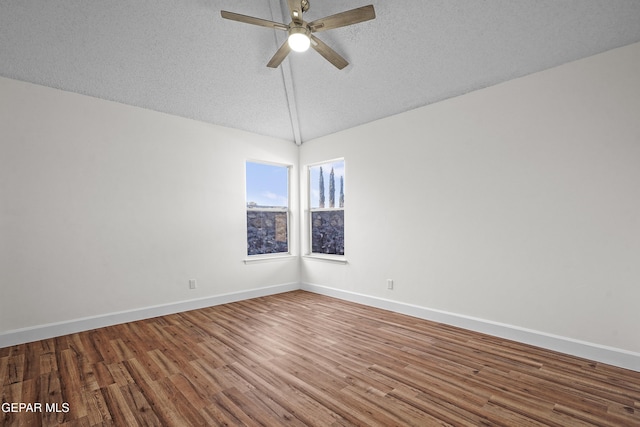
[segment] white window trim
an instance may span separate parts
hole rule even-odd
[[[329,262],[343,264],[347,264],[348,260],[345,256],[341,255],[327,254],[313,253],[309,253],[304,255],[303,254],[303,258],[308,259],[319,261]]]
[[[344,157],[340,157],[338,158],[330,159],[308,164],[305,166],[306,170],[307,185],[306,196],[306,209],[305,214],[307,226],[306,229],[307,239],[306,252],[303,256],[303,258],[316,260],[344,264],[348,263],[346,255],[314,253],[312,251],[312,230],[311,217],[313,212],[328,211],[335,211],[342,210],[344,213],[346,206],[335,208],[311,208],[311,190],[310,186],[311,182],[311,168],[317,166],[340,161],[344,162],[346,172],[346,161]]]
[[[261,254],[249,255],[247,252],[243,261],[246,264],[261,262],[266,262],[282,260],[293,258],[298,258],[298,256],[294,255],[291,250],[292,245],[291,224],[293,217],[291,207],[291,178],[293,165],[253,159],[245,159],[245,220],[247,211],[287,212],[287,245],[288,251],[284,252],[265,254]],[[285,167],[287,170],[287,208],[277,207],[272,207],[264,208],[247,206],[246,163],[256,163],[280,167]],[[247,229],[245,226],[245,245],[248,239]]]
[[[295,259],[299,258],[298,256],[290,253],[277,253],[273,254],[269,254],[253,255],[249,259],[248,257],[243,260],[244,264],[249,264],[267,262],[281,261]]]

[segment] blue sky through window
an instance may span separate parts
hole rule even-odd
[[[255,202],[258,206],[281,207],[288,207],[288,167],[261,163],[250,162],[246,162],[246,203]]]
[[[319,196],[320,194],[319,187],[320,167],[322,166],[324,182],[325,208],[329,208],[329,191],[330,173],[332,168],[334,169],[335,199],[335,207],[339,208],[340,181],[340,177],[344,177],[344,168],[345,170],[344,160],[337,160],[339,161],[329,162],[312,166],[309,168],[310,174],[310,196],[311,208],[319,208]]]

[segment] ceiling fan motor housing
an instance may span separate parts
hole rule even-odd
[[[289,36],[293,35],[294,34],[301,34],[307,36],[305,37],[310,37],[311,33],[309,27],[305,24],[301,25],[292,25],[289,30]]]

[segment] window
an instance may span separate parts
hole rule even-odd
[[[250,162],[246,162],[246,199],[247,221],[247,252],[249,256],[256,255],[289,253],[289,198],[288,194],[289,180],[289,166]]]
[[[344,172],[345,168],[344,159],[309,166],[310,222],[311,254],[325,254],[344,255]]]

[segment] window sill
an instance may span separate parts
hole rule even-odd
[[[320,261],[330,262],[342,264],[346,264],[348,263],[347,259],[343,256],[337,255],[332,255],[312,254],[307,254],[303,256],[303,258],[308,259]]]
[[[280,261],[296,259],[299,257],[291,254],[283,254],[281,255],[277,255],[253,256],[249,258],[246,258],[242,261],[246,264],[250,264],[275,261]]]

